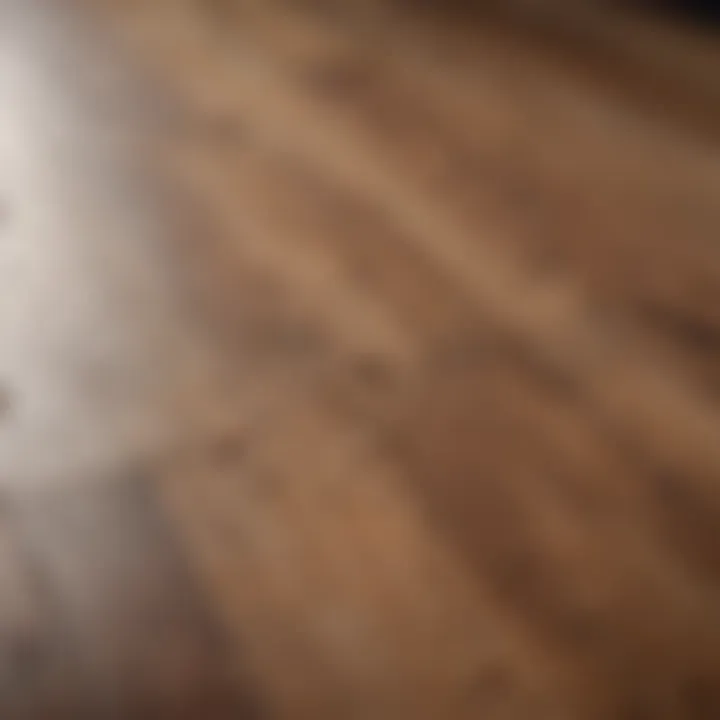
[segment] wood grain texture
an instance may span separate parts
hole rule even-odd
[[[710,32],[614,5],[537,2],[440,12],[429,3],[274,0],[0,0],[0,659],[0,716],[8,719],[452,720],[710,720],[720,715],[720,52]]]

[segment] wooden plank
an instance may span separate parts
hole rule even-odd
[[[515,632],[425,520],[412,494],[406,492],[393,464],[386,462],[366,437],[304,392],[295,392],[266,415],[260,433],[240,452],[226,454],[224,443],[190,447],[167,468],[162,487],[165,502],[188,550],[254,669],[269,705],[280,718],[345,717],[401,718],[478,717],[500,718],[532,711],[539,717],[564,717],[565,710],[555,694],[563,679],[551,657],[539,668],[536,648]]]
[[[57,627],[64,635],[65,649],[78,657],[81,685],[72,707],[59,700],[54,712],[99,714],[120,718],[258,718],[249,695],[244,695],[238,659],[228,644],[188,571],[161,514],[155,508],[147,483],[143,479],[111,482],[92,487],[15,497],[13,535],[19,539],[50,591]],[[42,698],[41,688],[29,683],[24,692]]]
[[[481,13],[464,21],[381,1],[360,6],[293,0],[159,0],[155,2],[0,0],[7,64],[0,78],[0,184],[7,213],[0,231],[0,489],[0,714],[9,720],[215,718],[450,720],[715,718],[719,715],[718,500],[720,410],[711,392],[718,382],[717,247],[720,206],[714,75],[720,56],[704,39],[614,10],[600,15],[577,4],[555,4],[556,12]]]
[[[65,622],[66,618],[56,601],[55,588],[30,555],[17,535],[10,511],[4,504],[0,527],[0,711],[4,717],[32,720],[49,716],[60,718],[84,718],[92,716],[99,708],[98,699],[93,688],[87,686],[83,675],[85,668]]]

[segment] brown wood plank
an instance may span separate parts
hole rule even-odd
[[[96,719],[491,720],[715,719],[720,713],[720,463],[718,247],[720,229],[719,50],[707,34],[616,5],[537,0],[463,14],[389,1],[211,0],[0,0],[0,714],[4,720]]]
[[[306,393],[291,393],[266,416],[261,435],[240,453],[226,454],[221,448],[191,449],[168,469],[162,492],[176,524],[184,530],[188,549],[216,596],[228,624],[234,628],[252,666],[258,669],[268,701],[279,717],[318,717],[433,718],[444,712],[458,718],[474,718],[480,706],[489,718],[533,712],[539,717],[556,717],[565,711],[555,698],[557,671],[551,660],[541,671],[535,666],[535,650],[505,624],[460,562],[429,527],[393,463],[385,461],[373,444]]]
[[[2,584],[2,599],[0,603],[0,710],[4,716],[30,719],[48,716],[63,718],[86,718],[98,709],[96,694],[84,685],[82,663],[63,623],[63,617],[53,600],[54,588],[47,585],[44,578],[23,548],[4,507],[2,521],[2,539],[0,543],[0,577]]]
[[[55,640],[61,651],[76,654],[77,689],[71,705],[59,698],[54,705],[33,711],[32,718],[48,717],[187,718],[258,718],[252,702],[241,694],[241,670],[235,650],[228,645],[196,586],[152,497],[147,482],[141,479],[105,482],[93,487],[17,496],[12,501],[13,520],[10,526],[46,590],[44,619],[60,636]],[[27,681],[24,690],[28,702],[44,702],[42,687]],[[25,662],[42,664],[44,658],[30,656]]]

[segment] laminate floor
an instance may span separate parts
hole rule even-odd
[[[712,32],[614,6],[601,10],[575,3],[453,14],[407,3],[265,0],[0,0],[0,716],[5,720],[526,720],[710,720],[720,717],[720,44]]]

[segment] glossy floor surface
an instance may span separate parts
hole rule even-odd
[[[0,716],[5,720],[359,720],[708,720],[720,717],[720,43],[704,31],[612,8],[599,14],[579,4],[434,14],[429,5],[256,0],[0,0]]]

